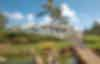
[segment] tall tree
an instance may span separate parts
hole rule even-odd
[[[42,16],[48,13],[49,13],[53,20],[51,23],[52,23],[52,24],[56,22],[60,24],[67,24],[68,22],[68,17],[66,20],[65,18],[61,16],[61,11],[60,7],[58,7],[55,5],[54,5],[53,1],[55,0],[48,0],[47,4],[44,4],[43,7],[45,10],[45,11],[39,13],[38,16]],[[58,22],[58,20],[59,20],[59,21]]]

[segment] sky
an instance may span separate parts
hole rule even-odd
[[[36,14],[42,11],[44,11],[44,9],[42,7],[43,4],[47,2],[47,0],[0,0],[0,12],[2,12],[8,17],[9,21],[9,26],[15,26],[19,25],[23,27],[30,27],[34,24],[36,23],[41,24],[47,24],[52,20],[50,16],[46,15],[44,15],[44,16],[40,18],[36,17]],[[70,22],[72,25],[79,29],[83,29],[81,30],[88,28],[90,28],[92,25],[94,21],[95,20],[99,20],[100,18],[100,0],[64,0],[62,3],[62,0],[56,0],[54,1],[55,5],[60,6],[60,8],[62,11],[62,16],[69,17],[71,21]]]

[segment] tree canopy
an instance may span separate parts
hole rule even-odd
[[[95,23],[94,23],[92,28],[88,30],[85,31],[85,34],[89,34],[100,35],[100,22],[99,24],[96,20]]]
[[[53,2],[55,1],[53,0],[48,0],[48,2],[47,3],[43,5],[43,9],[44,7],[45,11],[39,13],[37,16],[42,16],[48,13],[49,13],[51,17],[53,20],[51,23],[53,24],[54,23],[57,21],[58,22],[56,23],[64,24],[68,24],[68,20],[69,22],[68,17],[66,20],[65,18],[61,16],[61,11],[60,7],[56,6]],[[58,21],[56,20],[60,20]]]
[[[6,18],[5,17],[1,12],[0,15],[0,28],[3,28],[5,25]]]

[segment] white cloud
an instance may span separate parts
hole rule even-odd
[[[35,15],[31,13],[27,14],[25,17],[27,20],[27,22],[21,26],[23,29],[28,29],[33,27],[35,23]]]
[[[75,30],[82,30],[83,28],[81,26],[80,19],[77,15],[75,11],[70,8],[67,4],[63,3],[61,6],[61,12],[62,16],[67,17],[69,18],[70,22],[70,24],[74,26],[75,28]]]
[[[8,17],[9,15],[9,18],[17,20],[20,20],[24,18],[23,14],[19,12],[12,12],[14,13],[9,13]]]
[[[27,19],[27,26],[33,26],[31,25],[35,24],[35,15],[31,13],[29,15],[28,13],[26,17]]]
[[[28,15],[26,16],[28,21],[32,21],[35,17],[35,15],[31,13],[30,14],[26,14]]]
[[[75,16],[76,15],[75,11],[72,10],[67,4],[63,3],[61,6],[61,9],[62,13],[61,11],[62,16],[66,16],[70,17],[70,18]]]
[[[83,28],[78,26],[75,26],[74,29],[76,32],[80,32],[83,31]]]
[[[100,24],[100,19],[97,19],[93,22],[98,22],[96,23]]]
[[[35,15],[33,13],[29,13],[25,15],[25,14],[20,13],[22,12],[11,12],[13,13],[4,12],[4,15],[8,17],[9,22],[9,26],[13,26],[17,24],[18,24],[18,26],[20,26],[22,28],[31,28],[35,23]],[[21,25],[19,25],[19,24],[20,24]]]
[[[9,13],[7,12],[3,12],[3,13],[7,18],[9,15]]]
[[[6,13],[5,15],[9,16],[9,18],[17,20],[18,22],[19,20],[24,19],[24,22],[26,22],[26,23],[22,24],[22,27],[29,28],[29,27],[32,27],[36,22],[39,19],[35,18],[35,14],[32,13],[28,13],[28,14],[24,15],[21,12]],[[73,10],[68,5],[64,3],[61,5],[61,10],[62,12],[61,12],[62,16],[68,17],[71,20],[71,24],[75,26],[78,27],[78,25],[80,25],[79,23],[80,23],[79,17],[76,15],[76,12]],[[50,16],[46,15],[46,16],[42,17],[42,19],[41,18],[39,23],[41,25],[49,24],[52,21],[52,18]],[[36,20],[35,20],[36,19]],[[80,27],[80,26],[79,26]],[[78,28],[79,29],[79,28]],[[81,28],[80,29],[81,29]]]
[[[20,28],[24,29],[28,29],[33,27],[35,25],[31,23],[27,23],[20,26],[22,27]]]
[[[79,21],[79,17],[77,16],[75,11],[70,8],[67,4],[63,3],[61,6],[61,15],[67,17],[72,21]]]
[[[40,25],[42,25],[49,24],[52,20],[53,19],[49,16],[47,15],[43,17],[41,23],[40,21]]]

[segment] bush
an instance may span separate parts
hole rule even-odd
[[[48,41],[55,41],[56,42],[63,41],[55,37],[44,35],[43,35],[32,33],[28,34],[30,33],[17,32],[19,33],[11,32],[6,32],[5,35],[1,36],[0,38],[0,42],[4,43],[5,41],[5,43],[18,44],[24,44],[35,43],[39,43],[39,42],[47,40]]]

